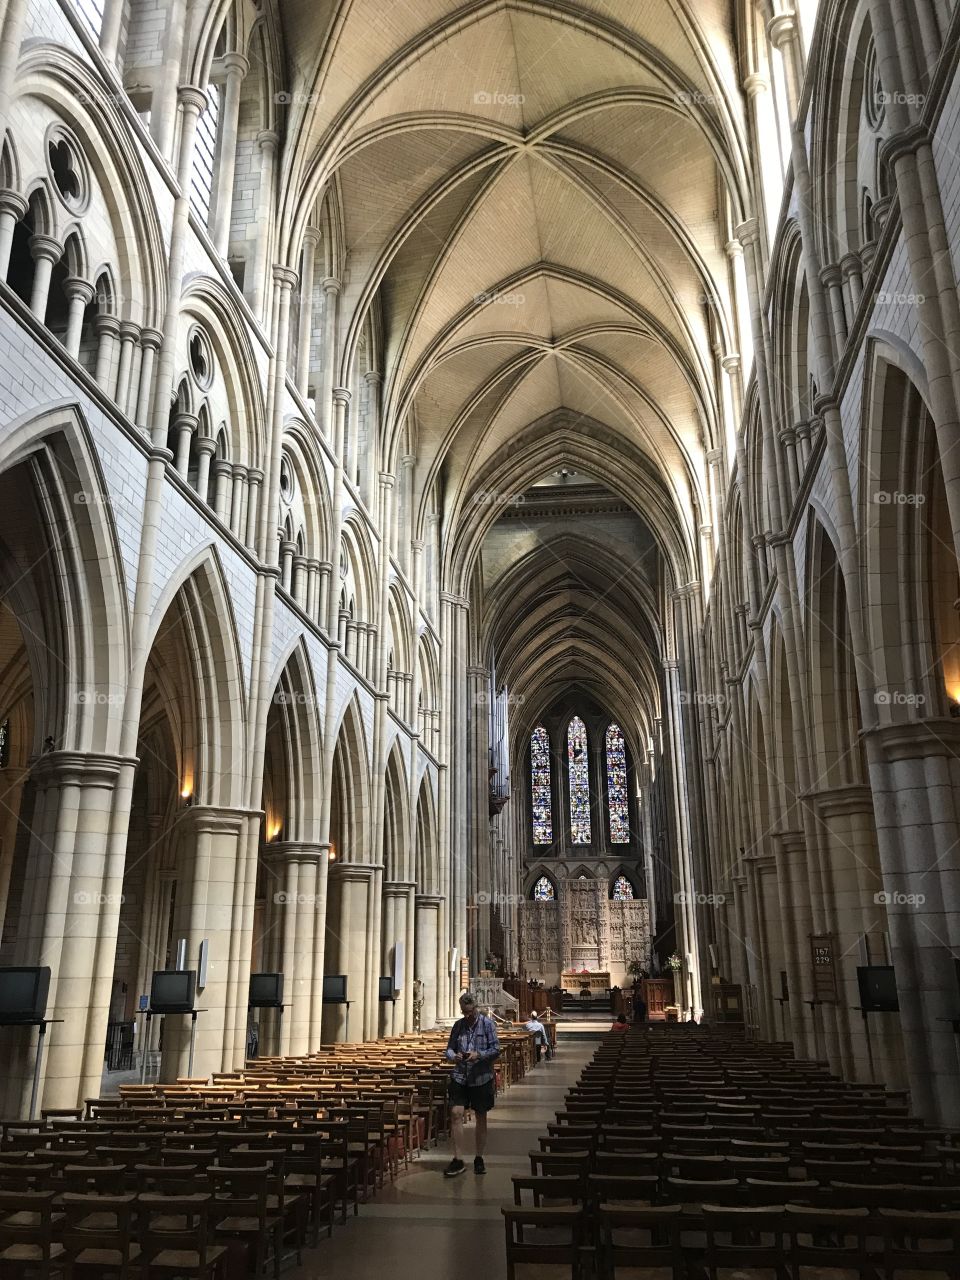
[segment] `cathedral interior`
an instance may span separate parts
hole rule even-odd
[[[465,1214],[478,1265],[504,1275],[500,1207],[561,1096],[620,1053],[649,1060],[652,1098],[671,1052],[737,1079],[730,1053],[810,1071],[948,1136],[960,1124],[960,7],[952,0],[0,0],[0,1121],[96,1114],[95,1101],[240,1079],[263,1058],[281,1073],[420,1052],[438,1071],[466,990],[504,1031],[483,1196]],[[284,1260],[285,1215],[271,1257],[304,1277],[351,1265],[359,1280],[400,1246],[397,1278],[457,1275],[456,1253],[439,1228],[445,1183],[409,1202],[448,1118],[426,1082],[400,1156],[387,1138],[359,1217]],[[186,1005],[165,1013],[156,975],[191,975]],[[8,1240],[0,1123],[0,1270]],[[583,1275],[618,1273],[598,1244]]]

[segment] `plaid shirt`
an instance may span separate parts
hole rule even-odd
[[[459,1019],[452,1028],[445,1056],[454,1063],[453,1079],[462,1085],[479,1086],[492,1080],[494,1076],[493,1063],[501,1051],[494,1021],[486,1016],[479,1013],[471,1029],[465,1018]],[[457,1061],[457,1054],[475,1052],[479,1055],[475,1063]]]

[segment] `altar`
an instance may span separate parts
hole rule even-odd
[[[565,992],[579,995],[582,985],[587,982],[594,998],[616,986],[624,989],[632,984],[635,966],[649,963],[651,935],[648,903],[644,899],[612,900],[606,879],[573,878],[560,881],[555,899],[524,901],[519,911],[519,952],[522,977],[537,979],[548,986],[560,986]]]
[[[569,972],[561,975],[561,989],[566,993],[580,995],[587,989],[592,997],[608,995],[611,984],[609,971],[593,972]]]

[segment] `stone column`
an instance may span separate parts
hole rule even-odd
[[[299,333],[297,367],[297,386],[302,396],[306,399],[309,393],[309,383],[311,368],[310,354],[313,324],[313,296],[315,276],[316,251],[321,239],[319,229],[309,226],[304,233],[300,293]]]
[[[211,462],[216,451],[217,443],[212,437],[198,437],[196,444],[196,449],[198,457],[198,469],[196,485],[196,491],[201,500],[206,503],[208,499],[210,468]]]
[[[111,884],[109,859],[115,820],[125,822],[129,810],[122,814],[124,769],[133,764],[115,756],[55,752],[39,757],[30,773],[37,792],[28,860],[31,872],[23,893],[14,964],[45,964],[52,970],[47,1016],[63,1020],[49,1032],[43,1081],[42,1106],[74,1106],[85,1097],[98,1094],[109,1009],[109,993],[97,981],[98,950],[103,938],[116,940],[122,898]],[[36,1035],[33,1028],[10,1032],[5,1057],[9,1082],[6,1114],[17,1114],[29,1098]],[[95,1074],[84,1074],[90,1058],[100,1063]]]
[[[285,592],[290,593],[292,585],[293,565],[296,544],[285,540],[280,543],[280,555],[281,585]]]
[[[230,483],[232,472],[231,464],[225,459],[215,458],[212,463],[211,468],[214,486],[213,504],[215,513],[224,525],[229,526],[229,502],[231,490]]]
[[[34,264],[34,275],[30,306],[32,313],[42,324],[45,320],[53,266],[60,260],[63,254],[63,245],[52,237],[40,234],[30,236],[29,247]]]
[[[161,345],[163,336],[160,331],[150,328],[144,328],[141,333],[142,356],[138,378],[138,392],[135,412],[136,424],[145,430],[148,429],[153,386],[153,379],[156,357]]]
[[[954,957],[960,952],[960,720],[950,718],[886,725],[868,733],[867,744],[892,960],[898,985],[901,1026],[913,1109],[934,1124],[954,1125],[960,1112],[960,1074],[952,1027],[960,1002]]]
[[[98,339],[98,347],[94,379],[107,395],[112,397],[115,391],[117,370],[115,360],[120,328],[119,320],[115,316],[107,314],[100,314],[96,317],[95,326]]]
[[[64,339],[64,347],[68,355],[74,359],[78,359],[84,314],[94,295],[94,287],[87,281],[71,276],[64,283],[64,291],[68,300],[68,317],[66,333]]]
[[[184,37],[186,28],[186,14],[187,0],[171,0],[162,27],[164,49],[151,102],[150,131],[162,156],[169,162],[174,158],[174,143],[177,119],[178,91],[180,84]]]
[[[268,844],[263,851],[268,870],[268,895],[273,907],[281,969],[284,975],[284,999],[286,1006],[282,1023],[282,1038],[276,1052],[297,1055],[308,1053],[317,1047],[312,1038],[314,963],[320,871],[327,852],[318,847],[296,843]]]
[[[116,60],[118,51],[119,39],[124,12],[126,7],[125,0],[106,0],[99,36],[100,48],[106,61],[111,64]]]
[[[470,837],[466,903],[468,927],[468,950],[480,961],[488,954],[490,937],[490,902],[495,888],[490,864],[489,761],[490,674],[485,666],[471,664],[467,667],[469,730],[469,804],[468,829]]]
[[[312,620],[316,620],[318,615],[319,586],[320,582],[319,573],[319,561],[313,557],[306,560],[306,576],[305,611]]]
[[[247,493],[245,543],[250,550],[256,550],[256,539],[259,517],[260,494],[264,476],[263,470],[257,468],[249,468],[247,479]]]
[[[180,844],[177,872],[177,893],[175,938],[186,937],[188,967],[196,967],[202,940],[209,943],[207,981],[202,991],[198,991],[196,1006],[206,1011],[198,1016],[193,1075],[202,1076],[233,1068],[233,1045],[228,1042],[228,987],[234,976],[230,973],[231,935],[234,923],[235,889],[245,812],[214,807],[198,806],[187,811],[178,825]],[[176,1015],[165,1019],[161,1079],[168,1081],[187,1074],[190,1038],[190,1016]]]
[[[369,893],[376,867],[337,861],[332,865],[330,873],[332,891],[327,923],[327,972],[347,975],[348,1009],[328,1006],[324,1020],[324,1042],[358,1041],[363,1039],[367,1015],[368,959],[368,934],[370,911]]]
[[[416,932],[415,975],[423,984],[423,1004],[421,1012],[421,1028],[425,1030],[435,1026],[438,1016],[438,997],[441,986],[441,978],[446,979],[438,965],[440,897],[435,895],[417,893],[415,901],[416,911]]]
[[[318,598],[316,619],[322,629],[328,630],[330,585],[333,566],[329,561],[321,561],[318,566],[319,576]]]
[[[124,414],[128,413],[128,407],[134,356],[141,330],[140,326],[130,321],[121,321],[119,328],[120,350],[115,397],[118,409]]]
[[[273,187],[279,136],[273,131],[265,130],[256,135],[261,154],[258,223],[252,274],[252,294],[251,307],[256,315],[265,319],[265,302],[267,295],[267,265],[271,257],[271,234],[273,219]]]
[[[175,441],[174,464],[175,468],[180,475],[186,478],[188,473],[190,450],[194,433],[198,427],[198,420],[194,415],[183,413],[177,415],[174,424]]]
[[[24,784],[31,774],[29,768],[7,767],[0,775],[0,792],[3,802],[0,808],[0,938],[3,935],[16,842],[19,826]]]
[[[851,251],[840,260],[840,266],[847,292],[849,312],[852,321],[858,311],[863,290],[863,267],[859,256]]]
[[[27,201],[17,193],[8,189],[0,189],[0,279],[6,279],[8,270],[14,231],[17,224],[25,215],[28,208]]]
[[[396,943],[403,943],[403,967],[399,975],[398,995],[394,1004],[380,1007],[380,1035],[398,1035],[412,1028],[406,1024],[405,1011],[409,994],[405,987],[407,960],[414,940],[408,936],[407,922],[409,913],[408,906],[416,886],[402,881],[384,881],[383,887],[381,967],[379,976],[393,975],[397,964]]]
[[[215,248],[221,256],[225,256],[228,250],[234,189],[240,95],[242,82],[249,68],[248,58],[237,52],[229,52],[223,59],[225,78],[219,121],[219,137],[209,223]]]
[[[332,437],[334,432],[333,421],[335,414],[334,398],[336,381],[337,319],[339,297],[341,290],[341,281],[332,277],[326,277],[322,283],[324,298],[323,363],[321,371],[320,413],[318,417],[321,427],[327,435]],[[339,460],[342,464],[343,456],[341,450]],[[349,398],[349,390],[344,392]]]
[[[821,280],[826,290],[829,301],[832,324],[832,336],[835,355],[838,360],[846,346],[848,332],[842,285],[842,272],[837,264],[828,264],[821,270]]]
[[[230,523],[230,527],[235,537],[242,541],[246,528],[246,511],[245,500],[246,492],[247,468],[239,463],[234,463],[232,469],[232,493]]]

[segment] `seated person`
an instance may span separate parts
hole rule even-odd
[[[623,1013],[619,1013],[616,1018],[612,1027],[611,1030],[615,1032],[627,1032],[629,1024],[626,1017]]]
[[[543,1049],[545,1048],[548,1060],[552,1057],[549,1037],[545,1027],[539,1019],[537,1011],[533,1010],[525,1025],[525,1029],[536,1034],[536,1044],[537,1062],[540,1062]]]

